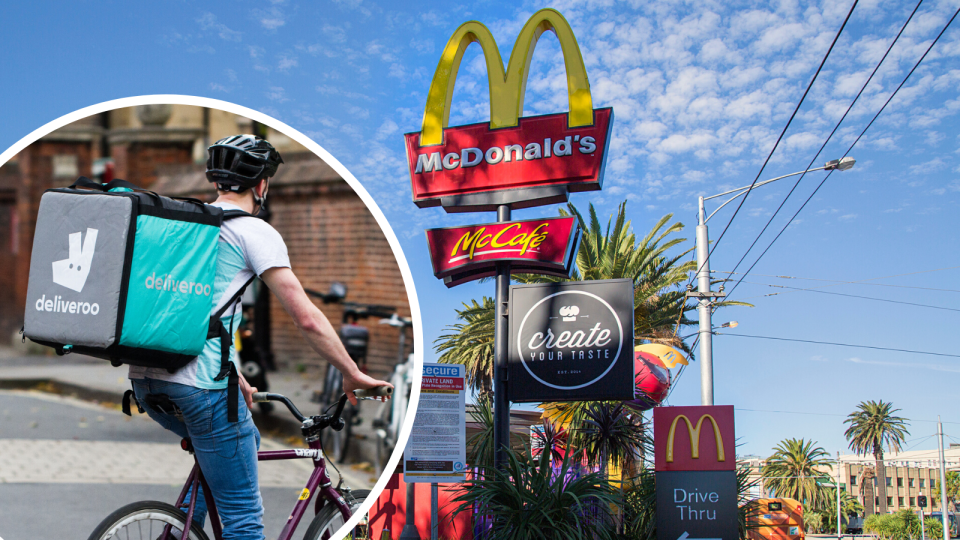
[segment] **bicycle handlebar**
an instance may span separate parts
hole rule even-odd
[[[346,322],[350,319],[356,320],[363,319],[370,317],[389,318],[395,313],[396,307],[392,306],[367,304],[362,304],[351,302],[343,302],[343,322]]]
[[[398,316],[395,312],[388,318],[384,318],[379,321],[379,324],[387,324],[391,326],[401,328],[405,328],[412,327],[412,319],[410,318]]]
[[[392,397],[393,387],[380,386],[369,389],[359,389],[354,391],[354,395],[359,399],[375,399],[381,397]]]
[[[295,418],[302,423],[307,419],[287,397],[280,394],[264,392],[257,392],[252,395],[252,401],[256,403],[271,401],[278,401],[284,404]],[[343,428],[343,423],[341,419],[341,415],[347,402],[347,394],[342,394],[337,403],[337,407],[331,416],[321,415],[317,417],[313,417],[316,423],[323,424],[322,427],[330,427],[337,431]],[[388,388],[389,392],[386,395],[392,394],[392,388]],[[366,397],[361,399],[370,399]]]

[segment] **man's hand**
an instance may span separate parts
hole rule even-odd
[[[242,373],[239,376],[239,386],[245,400],[248,409],[252,410],[253,405],[252,396],[258,389],[249,385]]]
[[[343,388],[351,404],[357,405],[358,401],[353,392],[359,389],[369,389],[379,387],[388,387],[393,388],[393,384],[375,379],[357,370],[350,376],[344,375]],[[380,397],[379,400],[386,401],[390,397]]]

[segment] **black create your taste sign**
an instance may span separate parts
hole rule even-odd
[[[510,292],[509,399],[514,402],[601,400],[633,399],[633,285],[631,280],[622,279],[512,286]]]

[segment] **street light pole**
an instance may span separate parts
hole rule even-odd
[[[699,350],[701,366],[701,405],[706,406],[714,405],[713,365],[712,346],[712,308],[714,299],[725,297],[722,284],[718,292],[711,291],[709,257],[710,253],[707,222],[721,209],[730,202],[758,187],[789,177],[819,170],[835,170],[844,171],[853,167],[856,161],[851,156],[836,160],[831,160],[823,166],[789,174],[707,197],[699,196],[698,215],[698,225],[696,231],[696,249],[698,270],[697,275],[698,287],[696,293],[688,289],[686,298],[696,298],[698,302],[699,330]],[[704,201],[730,194],[734,194],[710,214],[706,215]]]

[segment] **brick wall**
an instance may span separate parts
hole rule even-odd
[[[165,143],[161,145],[150,143],[131,143],[112,145],[111,150],[111,156],[114,160],[115,166],[115,177],[126,180],[144,188],[148,188],[157,180],[157,168],[164,165],[192,163],[192,142],[184,143]]]
[[[399,315],[409,317],[410,311],[402,278],[395,258],[378,224],[360,199],[344,181],[302,189],[271,189],[271,222],[286,241],[294,272],[306,288],[327,292],[334,281],[344,282],[349,290],[345,301],[395,306]],[[299,365],[325,367],[325,363],[310,349],[278,302],[272,301],[271,314],[273,348],[279,368],[294,368]],[[385,376],[392,370],[398,351],[398,330],[387,325],[380,325],[376,318],[358,322],[369,328],[371,337],[368,355],[368,367],[372,375]],[[337,329],[340,325],[343,311],[337,304],[324,305],[317,299],[317,304]],[[411,331],[407,330],[407,353],[412,341]]]

